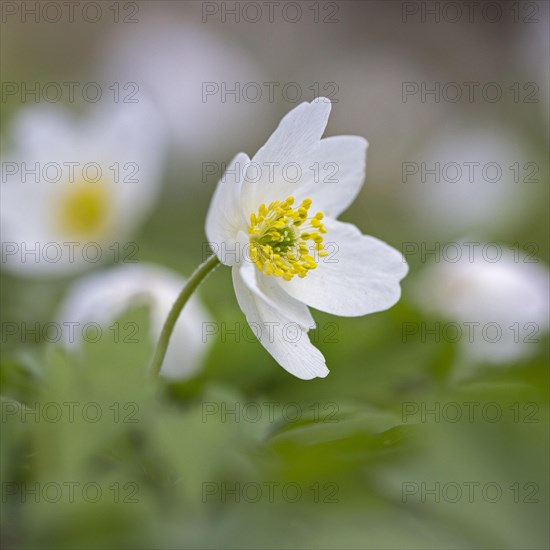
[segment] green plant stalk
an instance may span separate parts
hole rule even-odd
[[[212,255],[196,269],[188,280],[171,309],[162,329],[152,362],[150,371],[151,375],[156,376],[159,374],[166,354],[170,339],[176,323],[182,310],[189,299],[202,282],[220,263],[216,255]]]

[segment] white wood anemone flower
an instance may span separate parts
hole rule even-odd
[[[412,286],[412,299],[422,311],[453,322],[449,338],[458,342],[464,358],[475,367],[480,364],[507,366],[533,356],[540,348],[539,341],[548,330],[550,310],[549,273],[548,267],[535,257],[495,244],[469,237],[455,243],[462,252],[456,262],[441,261],[427,266]]]
[[[144,334],[140,327],[119,328],[119,337],[120,345],[129,345],[124,340],[128,338],[136,340],[148,337],[153,344],[159,337],[165,320],[182,287],[186,284],[186,280],[178,274],[170,270],[154,264],[139,263],[141,264],[126,264],[90,274],[76,281],[69,289],[56,315],[58,322],[61,326],[75,326],[73,331],[63,330],[63,344],[67,349],[76,351],[81,349],[85,336],[83,328],[90,323],[100,325],[103,338],[114,338],[112,326],[119,317],[132,308],[147,307],[149,318],[149,334]],[[179,379],[188,378],[199,370],[209,346],[203,335],[204,323],[210,323],[210,317],[196,295],[189,302],[184,313],[178,318],[174,331],[175,338],[171,342],[160,374],[168,378]]]
[[[28,107],[15,114],[8,137],[10,146],[3,159],[2,174],[1,226],[2,234],[2,268],[20,276],[41,278],[69,276],[97,266],[102,262],[119,260],[120,255],[136,256],[136,245],[128,246],[128,241],[153,208],[161,191],[163,162],[165,153],[165,135],[155,110],[142,96],[138,104],[94,105],[82,118],[61,107],[52,105]]]
[[[258,127],[268,114],[260,100],[255,103],[240,98],[251,84],[249,94],[254,94],[258,84],[270,80],[254,56],[247,49],[241,48],[232,35],[222,36],[208,25],[185,18],[160,13],[154,8],[147,13],[147,25],[126,25],[131,28],[113,28],[100,43],[97,54],[98,68],[105,81],[138,83],[140,90],[146,90],[160,112],[170,135],[170,143],[177,152],[172,160],[181,163],[187,172],[194,159],[200,166],[202,158],[224,148],[234,135],[246,131],[255,131],[250,128],[249,119],[251,111]],[[237,90],[237,96],[224,93],[226,85]],[[265,96],[267,92],[264,86],[257,91]]]
[[[400,298],[400,281],[407,273],[408,267],[401,253],[376,238],[364,235],[354,225],[337,221],[337,217],[352,203],[362,186],[365,174],[367,141],[358,136],[339,136],[322,139],[332,105],[328,99],[320,98],[310,103],[302,103],[285,116],[267,142],[251,160],[244,152],[237,155],[218,184],[206,218],[206,234],[215,255],[198,269],[191,280],[200,280],[217,262],[231,266],[234,288],[238,302],[251,328],[263,346],[284,369],[300,379],[324,378],[329,372],[322,353],[311,344],[307,332],[316,327],[308,306],[340,316],[360,316],[384,310],[394,305]]]

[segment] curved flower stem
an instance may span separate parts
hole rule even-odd
[[[216,255],[212,255],[194,271],[176,300],[170,311],[162,329],[152,362],[150,373],[154,376],[158,375],[161,369],[172,333],[178,318],[183,308],[191,296],[208,274],[216,268],[220,263]]]

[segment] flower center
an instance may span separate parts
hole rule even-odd
[[[81,237],[96,236],[106,229],[110,210],[109,195],[104,185],[99,182],[95,183],[87,182],[70,183],[59,200],[56,221],[59,228],[65,233]]]
[[[250,238],[250,256],[259,270],[267,275],[273,275],[281,277],[288,281],[296,275],[302,278],[306,276],[308,271],[316,268],[318,258],[329,255],[323,248],[323,235],[327,231],[321,221],[324,216],[322,212],[318,212],[312,218],[308,214],[312,201],[308,198],[303,200],[299,207],[293,209],[294,197],[289,197],[283,201],[274,201],[268,206],[261,204],[257,214],[252,213],[250,217],[250,225],[248,231]],[[316,258],[310,252],[310,246],[312,252]]]

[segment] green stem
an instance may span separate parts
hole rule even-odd
[[[158,375],[161,369],[172,333],[178,318],[183,308],[191,296],[208,274],[216,268],[220,263],[216,255],[212,255],[202,264],[196,269],[189,279],[172,307],[164,324],[154,355],[150,372],[154,376]]]

